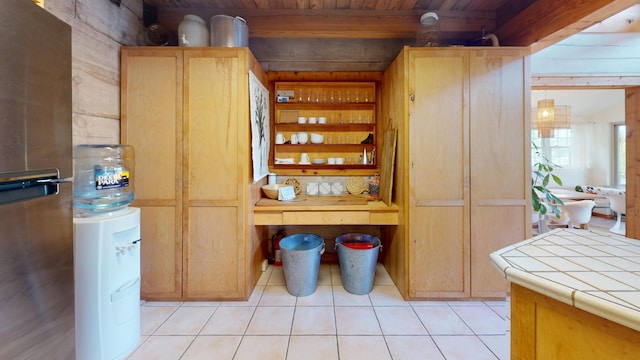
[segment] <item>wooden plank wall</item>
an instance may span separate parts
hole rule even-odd
[[[122,0],[120,7],[106,0],[44,0],[45,9],[72,27],[72,72],[73,92],[72,96],[73,114],[73,144],[120,143],[120,105],[119,101],[120,85],[120,45],[136,45],[138,35],[142,29],[142,0]]]

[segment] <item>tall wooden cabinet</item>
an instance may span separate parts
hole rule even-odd
[[[387,269],[406,298],[504,297],[508,289],[506,281],[489,261],[489,254],[493,251],[526,238],[530,215],[530,171],[528,167],[530,148],[529,90],[527,50],[519,48],[405,48],[384,75],[381,104],[381,117],[399,129],[394,201],[399,205],[402,213],[399,228],[387,233],[391,256],[385,258]]]
[[[252,70],[261,81],[265,83],[265,74],[247,48],[121,48],[121,143],[133,145],[135,152],[136,199],[133,205],[141,208],[142,255],[142,298],[150,299],[247,299],[261,271],[260,235],[252,222],[253,205],[260,196],[260,183],[252,184],[248,70]]]

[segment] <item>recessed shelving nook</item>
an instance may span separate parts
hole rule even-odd
[[[372,175],[379,167],[379,159],[377,146],[376,105],[376,82],[372,82],[275,81],[273,133],[270,170],[276,174],[299,175]]]

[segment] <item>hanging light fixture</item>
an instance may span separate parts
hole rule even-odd
[[[560,105],[556,106],[554,99],[544,99],[537,102],[537,108],[534,108],[532,112],[532,119],[537,119],[533,124],[533,128],[538,130],[538,137],[543,138],[553,138],[553,133],[555,129],[570,129],[570,106],[566,105]]]

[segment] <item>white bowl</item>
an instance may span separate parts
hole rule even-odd
[[[298,143],[301,144],[305,144],[309,141],[308,134],[307,132],[298,132],[297,135],[298,139]]]
[[[324,141],[324,136],[320,134],[312,133],[311,132],[310,139],[311,143],[316,144],[322,144]]]

